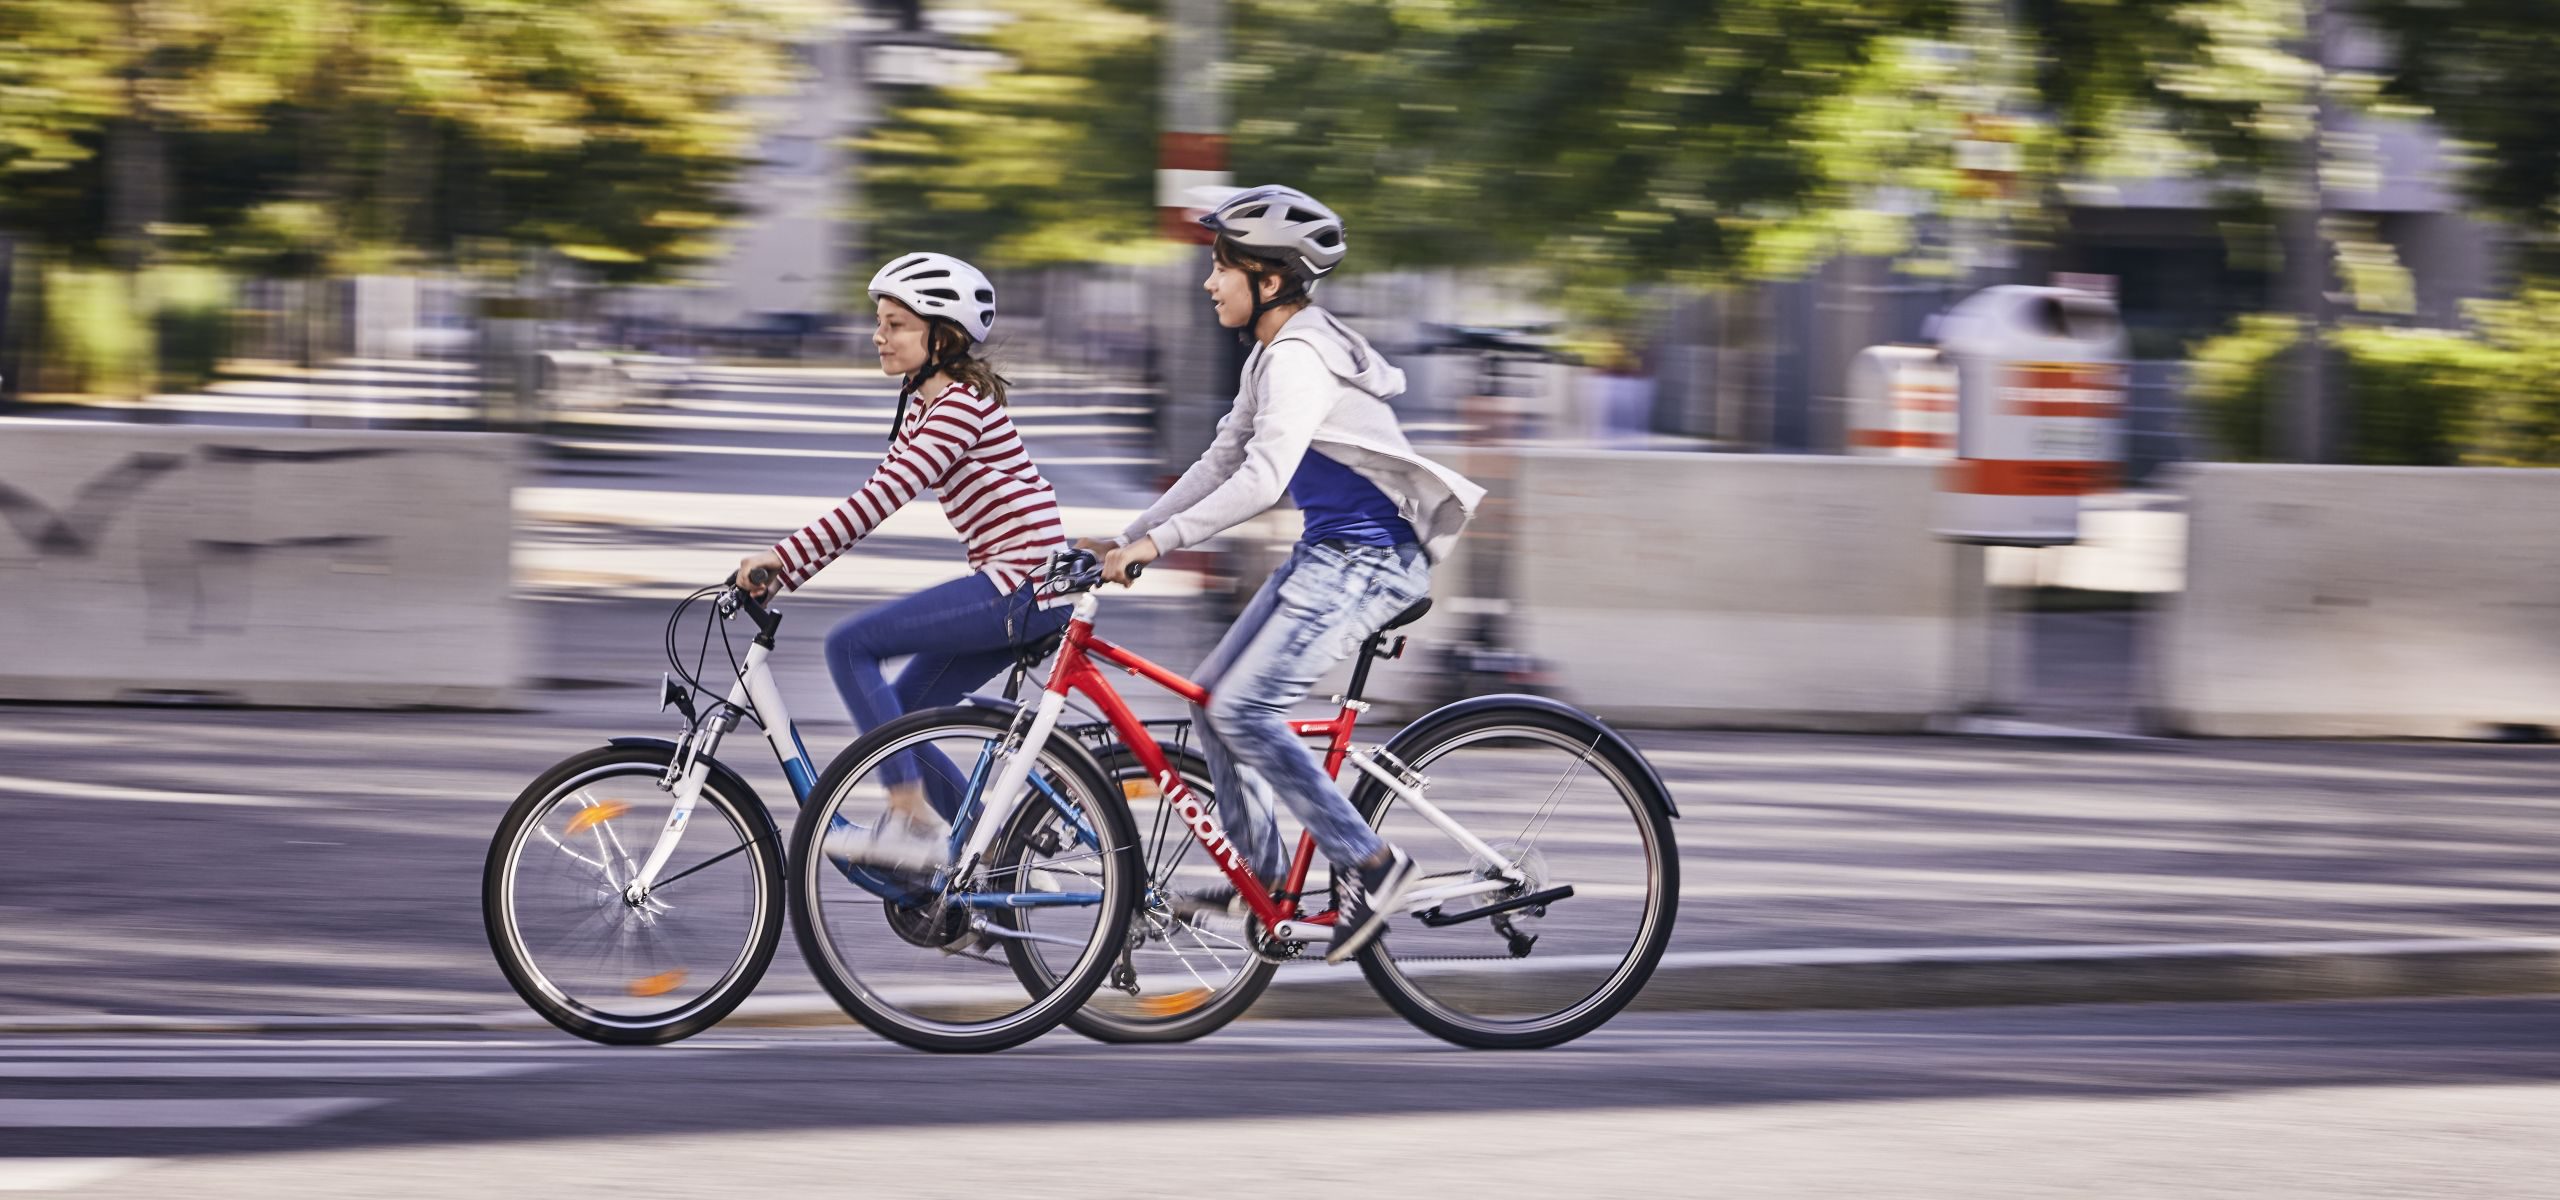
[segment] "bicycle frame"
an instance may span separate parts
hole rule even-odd
[[[675,796],[666,822],[643,867],[625,890],[635,901],[644,900],[679,843],[709,773],[712,757],[726,734],[736,727],[742,709],[754,718],[787,777],[797,806],[811,802],[817,771],[768,667],[778,615],[756,610],[760,631],[739,667],[738,678],[727,695],[728,706],[694,723],[670,763],[665,785]],[[962,891],[947,896],[949,904],[976,909],[1090,905],[1101,901],[1099,893],[1077,892]],[[897,903],[917,902],[933,894],[904,881],[863,868],[847,868],[847,877],[859,887]],[[965,813],[953,836],[974,840],[1001,827],[1002,820],[988,821],[983,803]],[[1100,839],[1044,782],[1038,785],[1075,825],[1078,841],[1098,847]],[[991,745],[972,771],[971,788],[983,784],[995,754]],[[1025,785],[1029,759],[1022,760],[1024,778],[1016,780],[1010,795]]]
[[[763,737],[778,760],[793,792],[795,804],[806,804],[815,781],[814,765],[766,664],[773,648],[769,636],[761,635],[750,646],[723,709],[693,724],[671,761],[666,786],[675,797],[666,822],[644,865],[625,890],[644,899],[679,843],[710,770],[712,757],[726,733],[735,728],[741,708],[752,713],[762,728]]]
[[[1054,729],[1071,693],[1081,695],[1101,712],[1199,842],[1265,927],[1286,940],[1328,939],[1335,915],[1331,910],[1300,918],[1300,903],[1316,849],[1312,835],[1302,831],[1283,880],[1275,891],[1258,879],[1209,806],[1200,802],[1169,764],[1151,734],[1106,677],[1096,660],[1146,679],[1194,705],[1206,705],[1208,691],[1176,673],[1093,635],[1098,599],[1089,591],[1078,597],[1057,658],[1014,758],[999,775],[989,798],[1000,818],[982,821],[959,862],[970,863],[983,853],[1003,813],[1018,801],[1036,751]],[[1405,901],[1408,911],[1420,911],[1455,898],[1503,890],[1525,880],[1517,865],[1433,805],[1406,772],[1390,772],[1377,764],[1378,752],[1352,753],[1352,737],[1366,702],[1347,696],[1339,713],[1330,719],[1289,721],[1293,734],[1324,739],[1324,769],[1337,778],[1345,761],[1367,774],[1493,868],[1493,878],[1418,890]]]

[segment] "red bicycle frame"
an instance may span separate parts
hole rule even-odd
[[[1298,904],[1316,850],[1312,835],[1302,832],[1284,879],[1276,892],[1259,880],[1207,805],[1202,804],[1171,767],[1150,733],[1119,695],[1094,660],[1106,662],[1150,681],[1194,705],[1206,705],[1209,693],[1186,678],[1095,636],[1089,618],[1070,622],[1045,690],[1061,695],[1082,694],[1100,710],[1192,832],[1267,929],[1292,918],[1311,924],[1330,924],[1334,914],[1329,911],[1300,919]],[[1337,776],[1348,751],[1361,704],[1347,699],[1342,710],[1330,720],[1290,720],[1289,729],[1298,736],[1327,739],[1323,762],[1327,773]]]

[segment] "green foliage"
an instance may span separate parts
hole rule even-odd
[[[2254,166],[2299,133],[2310,69],[2286,52],[2300,25],[2290,0],[2022,0],[2015,29],[2001,30],[1992,0],[1401,0],[1231,0],[1223,72],[1238,182],[1287,181],[1344,211],[1355,247],[1349,267],[1530,265],[1577,310],[1604,323],[1625,316],[1633,289],[1663,283],[1694,287],[1797,274],[1840,252],[1900,254],[1912,269],[1947,271],[1943,219],[1998,223],[2032,238],[2065,176]],[[1005,264],[1125,259],[1157,252],[1152,186],[1159,93],[1154,0],[1005,0],[1011,17],[986,43],[1013,64],[977,82],[900,103],[863,146],[863,191],[881,246],[940,245]],[[1986,131],[2017,146],[2019,174],[2007,190],[1957,169],[1956,144]]]
[[[2355,0],[2357,12],[2389,36],[2397,51],[2397,67],[2384,90],[2389,97],[2418,107],[2469,144],[2464,176],[2475,199],[2491,211],[2546,237],[2560,209],[2560,90],[2551,86],[2553,64],[2560,61],[2560,6],[2528,0]]]
[[[130,276],[103,270],[65,269],[46,273],[47,361],[68,375],[75,389],[101,394],[132,396],[146,395],[152,382],[149,366],[155,357],[151,330]]]
[[[973,256],[989,266],[1141,260],[1162,250],[1153,242],[1160,0],[1011,0],[998,6],[1012,18],[991,33],[986,47],[1010,59],[1010,67],[972,85],[935,90],[895,109],[859,143],[862,212],[872,260],[911,249],[930,248]]]
[[[2264,461],[2272,457],[2267,437],[2268,414],[2283,393],[2283,370],[2287,354],[2298,342],[2301,323],[2290,316],[2261,314],[2241,317],[2235,330],[2197,344],[2188,355],[2186,391],[2221,457],[2241,461]]]
[[[577,4],[471,0],[0,0],[0,225],[91,263],[115,254],[105,214],[122,209],[147,213],[158,248],[178,258],[220,258],[249,270],[304,272],[381,259],[384,246],[447,262],[474,238],[549,246],[618,278],[651,278],[718,249],[707,233],[733,211],[724,196],[755,144],[752,98],[781,90],[794,76],[790,39],[815,29],[831,9],[817,0],[584,0]],[[140,128],[150,136],[128,140],[162,164],[165,186],[113,169],[118,136]]]
[[[191,391],[213,378],[217,366],[228,351],[234,281],[220,272],[203,267],[164,267],[153,272],[145,282],[152,310],[151,320],[159,367],[158,390]]]
[[[108,270],[57,265],[43,272],[49,362],[60,374],[58,384],[94,394],[131,396],[195,387],[209,379],[228,348],[234,284],[228,275],[203,267],[164,266],[138,276]]]
[[[2380,465],[2560,465],[2560,291],[2536,286],[2517,300],[2472,305],[2472,331],[2363,326],[2335,328],[2325,340],[2343,377],[2341,392],[2347,416],[2345,462]],[[2190,355],[2189,392],[2223,456],[2244,461],[2270,458],[2265,439],[2269,407],[2287,392],[2285,375],[2302,326],[2290,316],[2245,317],[2235,331],[2199,344]]]

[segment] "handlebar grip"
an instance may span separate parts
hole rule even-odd
[[[1126,567],[1124,572],[1130,583],[1134,584],[1144,571],[1146,564],[1138,563],[1130,563]]]
[[[770,568],[758,567],[749,571],[747,577],[750,584],[758,588],[765,588],[771,585],[775,577],[774,573]]]

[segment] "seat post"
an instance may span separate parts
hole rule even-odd
[[[1344,695],[1346,700],[1355,702],[1363,699],[1371,668],[1380,651],[1386,635],[1382,633],[1373,636],[1363,644]]]

